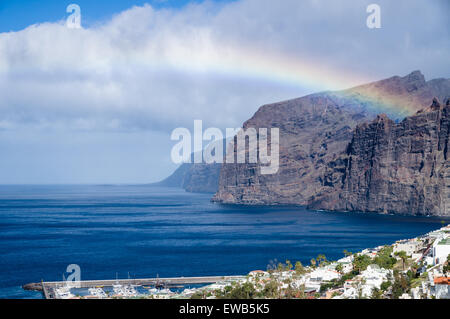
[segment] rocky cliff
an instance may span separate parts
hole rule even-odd
[[[200,193],[215,193],[218,188],[218,184],[221,166],[221,164],[192,164],[188,172],[185,176],[182,186],[185,190],[189,192]]]
[[[216,193],[218,189],[219,176],[221,168],[221,164],[216,163],[208,164],[204,161],[201,163],[194,163],[194,152],[191,155],[191,163],[185,163],[181,165],[168,177],[162,181],[152,185],[161,186],[182,188],[188,192],[197,193]],[[212,142],[222,144],[223,149],[225,149],[227,144],[226,140]]]
[[[185,163],[180,166],[174,173],[164,180],[153,185],[169,187],[179,187],[184,189],[188,192],[199,193],[216,193],[218,189],[218,183],[221,166],[221,164],[209,164],[201,163],[197,164]]]
[[[346,151],[336,160],[328,163],[322,187],[311,201],[310,208],[343,211],[363,211],[420,215],[450,215],[450,164],[449,159],[450,103],[448,99],[445,106],[435,99],[430,107],[420,111],[397,124],[385,115],[381,115],[369,124],[361,124],[356,129]]]
[[[258,129],[277,127],[280,131],[280,161],[278,173],[273,175],[264,175],[260,174],[259,164],[223,164],[219,181],[219,189],[213,200],[225,203],[269,205],[282,204],[300,204],[305,205],[309,199],[320,185],[319,178],[323,174],[324,164],[334,159],[345,147],[351,139],[353,128],[362,121],[370,119],[369,114],[358,108],[344,108],[342,99],[327,93],[321,93],[290,101],[264,106],[248,121],[243,125],[244,130],[250,127]]]
[[[278,127],[280,131],[280,169],[276,175],[261,175],[257,164],[224,164],[220,172],[219,189],[213,200],[221,203],[274,205],[281,204],[307,205],[318,199],[318,194],[327,185],[330,172],[330,165],[339,165],[342,154],[353,139],[353,130],[360,124],[374,119],[381,106],[397,104],[397,108],[387,108],[387,110],[402,110],[389,115],[397,119],[428,106],[434,95],[443,100],[450,95],[450,79],[439,79],[426,82],[422,74],[417,71],[403,77],[395,77],[340,92],[324,92],[297,99],[264,106],[259,109],[254,116],[243,125],[244,129],[251,127],[258,128]]]

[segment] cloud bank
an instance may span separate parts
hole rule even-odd
[[[170,160],[171,141],[170,132],[177,127],[192,128],[194,119],[202,119],[205,127],[238,127],[256,111],[260,105],[297,97],[321,90],[346,88],[353,85],[394,75],[403,75],[420,68],[427,78],[448,77],[450,40],[447,16],[450,6],[448,1],[404,0],[376,0],[381,7],[382,29],[371,30],[366,27],[366,5],[376,1],[320,0],[242,0],[230,2],[202,2],[175,9],[155,9],[149,5],[131,8],[114,16],[109,20],[83,29],[68,29],[64,21],[50,22],[30,26],[20,32],[0,33],[0,183],[144,183],[164,178],[176,167]]]
[[[79,130],[171,130],[178,126],[191,126],[194,119],[200,119],[217,127],[237,127],[262,104],[299,96],[319,89],[342,88],[358,83],[363,79],[372,80],[396,74],[405,74],[414,69],[421,69],[428,78],[448,76],[449,29],[445,24],[448,5],[443,1],[378,1],[382,10],[382,30],[369,30],[364,23],[368,15],[365,10],[370,1],[352,1],[286,0],[281,1],[259,0],[245,0],[222,4],[210,2],[189,5],[181,9],[166,9],[156,10],[149,5],[131,8],[113,17],[107,23],[84,29],[68,29],[63,21],[33,25],[20,32],[0,33],[0,130],[22,127],[58,127]],[[290,65],[270,65],[287,58],[306,67],[298,69],[299,78],[306,81],[295,83],[281,76]],[[307,80],[313,75],[317,77],[315,83]],[[262,59],[251,67],[252,59]]]

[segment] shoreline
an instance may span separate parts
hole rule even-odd
[[[369,277],[380,276],[376,283],[371,283],[369,287],[363,286],[358,296],[368,297],[375,290],[378,294],[383,284],[389,282],[389,278],[395,275],[396,266],[401,259],[403,263],[403,273],[407,273],[404,269],[408,254],[415,263],[427,263],[423,266],[431,271],[448,266],[447,256],[435,256],[436,250],[435,246],[440,245],[444,252],[450,252],[450,224],[441,228],[414,238],[397,240],[394,244],[365,249],[356,253],[346,253],[345,257],[335,261],[328,261],[324,255],[319,255],[317,261],[311,260],[311,266],[303,266],[299,261],[293,266],[288,260],[285,264],[279,263],[266,271],[260,270],[254,270],[243,276],[216,276],[159,278],[108,280],[89,280],[77,282],[58,281],[54,282],[28,283],[22,286],[23,290],[41,291],[46,299],[83,299],[128,298],[189,299],[195,297],[202,297],[213,300],[230,287],[236,287],[252,283],[252,285],[263,281],[280,283],[279,289],[293,289],[290,284],[286,287],[286,281],[297,282],[297,294],[310,299],[327,299],[332,296],[336,299],[359,299],[355,297],[357,289],[352,286],[347,288],[348,282],[359,276],[364,276],[365,272],[370,272]],[[113,292],[119,291],[118,287],[132,287],[128,295],[119,293],[115,294],[76,296],[70,293],[72,288],[89,288],[89,292],[107,287],[114,287]],[[433,283],[428,289],[424,289],[424,281],[431,280],[429,274],[427,278],[422,278],[422,287],[403,293],[401,299],[422,299],[417,297],[421,288],[423,293],[427,292],[429,297],[433,296]],[[391,263],[392,269],[385,269],[377,265],[377,258],[380,258],[379,254],[385,254],[390,251],[388,256],[383,255],[385,260]],[[192,289],[187,287],[180,293],[171,292],[171,287],[185,288],[188,284],[203,284],[207,286]],[[445,282],[445,274],[442,270],[431,279]],[[366,265],[355,273],[356,261],[365,259]],[[137,293],[136,287],[144,287],[150,291],[149,296]],[[349,277],[339,288],[339,281],[345,276]],[[329,286],[328,290],[323,288]],[[63,294],[59,293],[64,290]]]

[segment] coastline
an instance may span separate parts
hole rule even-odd
[[[233,298],[242,299],[291,298],[306,299],[444,299],[450,298],[449,283],[450,224],[415,238],[399,240],[392,244],[365,249],[357,253],[345,252],[345,257],[335,261],[328,261],[325,255],[319,254],[316,260],[311,260],[311,266],[303,266],[299,261],[294,265],[289,261],[271,265],[266,271],[254,270],[243,276],[191,277],[96,281],[68,282],[48,282],[25,284],[22,289],[42,291],[46,299],[209,299]],[[394,287],[398,276],[411,276],[412,269],[416,272],[413,279],[417,279],[413,287],[405,288],[399,293]],[[186,288],[176,293],[169,288],[177,284],[183,287],[188,283],[195,284],[208,283],[207,286],[196,288]],[[84,296],[72,294],[73,288],[87,288],[90,294]],[[135,288],[147,285],[148,293],[139,293]],[[112,292],[103,294],[103,287],[113,287]],[[399,261],[403,262],[401,274],[397,268]],[[271,285],[271,292],[266,288]],[[388,284],[393,280],[392,287]],[[405,261],[409,268],[405,268]]]

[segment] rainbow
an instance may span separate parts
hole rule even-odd
[[[150,40],[141,42],[139,49],[116,50],[112,47],[95,55],[81,56],[79,62],[84,68],[102,72],[108,69],[111,65],[129,67],[140,69],[148,67],[149,71],[163,69],[194,73],[212,73],[230,77],[272,82],[287,86],[297,87],[308,90],[312,93],[320,91],[340,91],[344,93],[348,93],[355,99],[379,112],[403,116],[410,115],[424,106],[407,94],[399,96],[369,85],[355,86],[374,81],[366,76],[345,70],[334,68],[311,56],[306,57],[278,52],[261,48],[223,43],[212,40],[208,33],[204,31],[196,36],[193,41],[186,42],[181,39],[164,39],[164,43],[160,46]],[[79,35],[81,39],[84,32],[92,32],[88,29],[81,29],[76,32],[83,32]],[[62,24],[61,30],[68,30]],[[3,67],[0,63],[0,72]]]
[[[385,91],[374,86],[361,84],[373,82],[375,80],[358,74],[331,68],[312,58],[307,59],[297,56],[290,56],[286,54],[267,52],[258,49],[226,46],[210,46],[194,52],[194,50],[178,46],[171,48],[170,52],[165,52],[164,58],[153,56],[153,58],[143,57],[139,59],[157,68],[165,67],[185,72],[206,73],[213,73],[227,76],[266,81],[296,87],[307,88],[312,93],[320,91],[335,91],[343,96],[349,96],[365,105],[373,111],[379,113],[385,113],[397,118],[401,118],[412,114],[425,106],[414,97],[407,94],[400,95]]]

